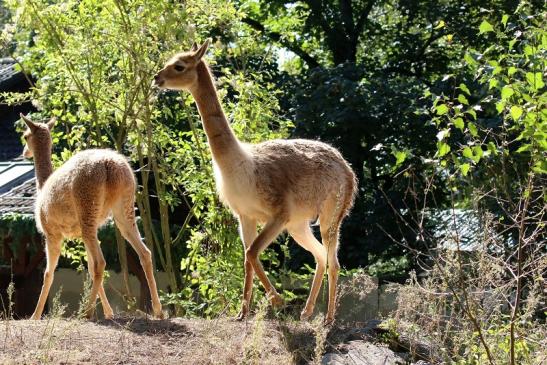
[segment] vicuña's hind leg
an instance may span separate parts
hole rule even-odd
[[[324,246],[320,244],[313,234],[308,222],[303,222],[296,226],[289,227],[288,231],[298,244],[313,254],[316,261],[316,269],[309,296],[304,309],[301,313],[301,320],[307,320],[313,313],[317,297],[320,290],[327,263],[327,254]]]
[[[113,215],[117,226],[124,237],[128,241],[138,254],[140,262],[145,274],[147,281],[152,301],[153,312],[155,317],[159,318],[163,317],[162,307],[159,299],[156,282],[154,276],[151,252],[142,240],[136,224],[134,209],[134,199],[130,197],[123,199],[113,207]]]
[[[39,320],[41,317],[54,277],[54,272],[57,265],[61,250],[62,237],[49,235],[46,234],[46,254],[47,262],[41,292],[34,312],[30,319]]]
[[[103,281],[98,290],[98,294],[101,301],[102,306],[105,319],[111,319],[113,316],[113,311],[110,305],[104,290],[104,278]],[[93,257],[86,244],[86,248],[88,259],[88,270],[91,278],[95,278],[95,266]]]
[[[256,238],[257,236],[257,223],[254,219],[242,216],[239,217],[240,225],[240,235],[244,245],[245,251],[249,248]],[[243,295],[241,309],[237,317],[237,320],[241,320],[245,318],[249,311],[249,309],[252,299],[252,284],[254,275],[254,271],[251,266],[249,271],[245,270],[245,277]],[[248,296],[248,302],[246,299]]]
[[[327,252],[328,278],[328,288],[329,292],[328,299],[328,307],[325,322],[330,323],[334,321],[336,306],[337,285],[340,266],[338,259],[339,232],[341,222],[340,205],[339,199],[333,200],[326,204],[320,216],[320,228],[322,240]]]
[[[89,297],[88,305],[86,311],[86,317],[89,318],[93,317],[95,311],[96,299],[99,292],[103,287],[103,281],[104,271],[106,264],[104,257],[100,248],[98,239],[97,238],[97,228],[90,226],[82,228],[82,238],[86,247],[89,261],[88,264],[90,275],[92,279],[92,285]],[[108,310],[112,311],[105,294],[105,300],[103,303],[103,308],[105,312],[105,316],[109,315]]]

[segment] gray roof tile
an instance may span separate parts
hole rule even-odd
[[[6,193],[0,196],[0,215],[7,213],[33,214],[36,195],[36,187],[35,178],[32,178],[15,187]]]

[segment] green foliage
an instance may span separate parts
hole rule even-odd
[[[547,153],[547,117],[546,111],[547,98],[542,75],[546,72],[547,37],[542,22],[542,14],[523,16],[521,12],[530,11],[525,3],[515,16],[503,16],[501,24],[493,26],[485,20],[480,27],[480,33],[490,32],[495,39],[484,51],[470,50],[466,55],[467,66],[476,78],[478,84],[469,87],[462,83],[459,88],[469,94],[470,87],[480,98],[473,97],[472,105],[459,94],[457,98],[445,95],[432,95],[431,121],[447,135],[454,136],[438,144],[437,156],[442,158],[442,164],[451,168],[450,182],[454,189],[462,188],[469,181],[473,184],[480,184],[484,179],[495,178],[499,189],[511,195],[518,194],[514,190],[530,173],[537,174],[538,178],[547,173],[546,159]],[[502,170],[503,174],[511,174],[512,178],[493,177],[492,170],[503,166],[508,167]],[[476,180],[467,181],[467,175],[472,171]]]
[[[437,149],[431,158],[438,162],[434,173],[445,176],[452,195],[452,207],[464,207],[477,213],[479,229],[489,233],[476,237],[477,250],[468,264],[459,247],[461,229],[456,229],[458,249],[454,252],[431,251],[433,263],[426,279],[418,283],[420,294],[429,296],[423,301],[416,299],[405,316],[420,334],[428,333],[431,341],[444,343],[437,351],[447,360],[462,364],[503,363],[534,364],[542,350],[538,340],[545,332],[544,317],[538,313],[538,304],[545,268],[545,209],[547,198],[545,194],[547,150],[547,96],[543,76],[547,71],[547,33],[544,26],[545,10],[537,13],[529,2],[522,1],[514,13],[486,20],[478,27],[478,34],[488,40],[479,50],[471,49],[464,56],[465,64],[475,80],[462,82],[458,77],[444,79],[452,85],[444,93],[425,92],[432,102],[426,113],[439,132]],[[490,302],[481,297],[474,298],[475,293],[488,293]],[[443,316],[442,325],[433,324],[435,316]],[[398,301],[408,300],[403,294]]]
[[[204,132],[198,124],[199,117],[190,95],[166,92],[158,94],[152,87],[153,76],[162,66],[164,60],[182,49],[189,48],[192,40],[201,40],[218,32],[223,34],[226,43],[216,42],[212,48],[215,58],[242,66],[234,68],[222,67],[218,80],[220,96],[237,135],[244,141],[254,142],[287,136],[292,124],[278,117],[277,92],[257,69],[247,70],[245,60],[256,53],[256,43],[235,44],[231,43],[239,33],[238,12],[230,2],[197,0],[181,3],[166,2],[152,3],[140,0],[88,0],[80,2],[31,0],[24,2],[7,1],[14,15],[10,39],[17,44],[17,55],[37,79],[31,95],[42,117],[57,116],[59,121],[54,134],[54,163],[59,165],[79,150],[96,147],[113,147],[127,156],[137,171],[138,183],[137,200],[145,241],[157,259],[158,267],[168,273],[171,294],[164,294],[170,303],[178,304],[192,314],[213,315],[226,309],[235,310],[240,295],[243,270],[243,249],[237,234],[237,222],[218,201]],[[82,262],[86,252],[78,243],[68,243],[62,253],[74,265]],[[279,264],[276,253],[266,253],[265,261]],[[4,101],[15,102],[16,95],[4,95]],[[183,26],[190,18],[194,25]],[[203,8],[215,9],[204,13]]]
[[[24,240],[30,238],[32,239],[37,233],[35,222],[33,216],[28,214],[10,213],[5,213],[0,216],[0,237],[5,238],[10,237],[10,241],[7,243],[12,253],[16,255],[20,252],[19,247],[21,244],[25,243]],[[34,255],[40,245],[29,245],[28,247],[30,255]],[[8,261],[2,264],[10,264]]]

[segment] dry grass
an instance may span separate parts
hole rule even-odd
[[[112,321],[102,321],[92,322],[75,319],[52,318],[39,321],[24,320],[4,322],[0,327],[0,364],[148,364],[281,364],[317,362],[320,357],[316,352],[316,332],[312,323],[289,322],[259,318],[243,322],[237,322],[228,318],[221,318],[213,320],[195,319],[183,319],[151,320],[143,318],[119,317]],[[248,349],[252,343],[252,350]]]

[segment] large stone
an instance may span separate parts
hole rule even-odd
[[[404,358],[394,352],[386,347],[377,345],[369,342],[359,341],[351,341],[338,346],[338,353],[329,353],[325,354],[322,360],[322,365],[342,365],[346,364],[359,365],[401,365],[406,363]]]

